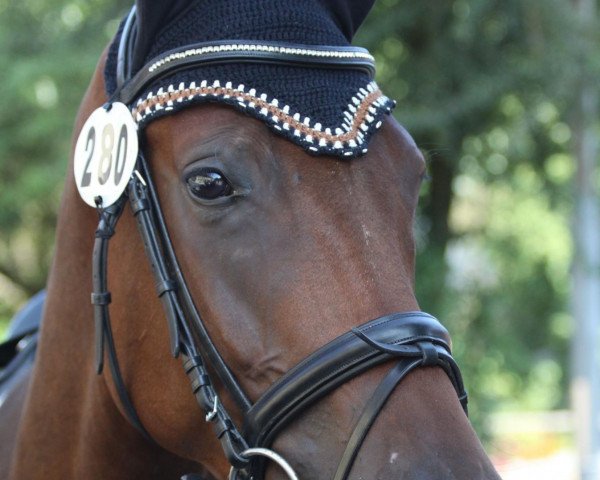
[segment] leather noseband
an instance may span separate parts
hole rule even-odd
[[[421,312],[406,312],[387,315],[366,323],[335,339],[315,352],[287,373],[270,387],[247,413],[243,433],[250,445],[270,445],[278,433],[292,420],[310,406],[341,385],[370,369],[385,362],[393,362],[393,366],[365,407],[363,413],[356,426],[340,463],[334,480],[346,478],[355,457],[370,427],[396,385],[413,369],[422,366],[438,366],[444,369],[453,383],[465,412],[467,407],[467,398],[458,368],[450,353],[450,338],[445,328],[431,315]]]

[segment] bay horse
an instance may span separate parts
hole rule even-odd
[[[419,312],[414,293],[414,242],[412,224],[425,163],[411,136],[391,117],[386,119],[364,155],[346,159],[317,157],[265,126],[264,122],[220,103],[202,103],[159,118],[147,126],[125,195],[112,205],[93,210],[82,202],[71,174],[67,179],[60,209],[55,256],[48,283],[43,323],[34,368],[19,375],[0,408],[0,478],[13,480],[58,479],[172,479],[233,479],[499,479],[464,413],[466,399],[458,371],[450,355],[448,334],[434,318]],[[75,121],[73,150],[87,119],[99,108],[113,109],[103,75],[109,54],[104,51]],[[267,61],[288,62],[301,55],[309,67],[322,68],[322,51],[308,53],[285,47]],[[356,50],[330,49],[336,58]],[[125,74],[125,85],[136,85],[135,76]],[[113,295],[109,319],[107,283]],[[111,370],[96,376],[105,361]],[[106,260],[109,237],[111,262]],[[119,57],[119,65],[132,57]]]

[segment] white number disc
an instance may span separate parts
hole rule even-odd
[[[83,200],[90,206],[96,207],[96,198],[100,197],[102,207],[108,207],[118,200],[125,190],[135,167],[139,147],[137,132],[137,126],[127,106],[116,101],[107,112],[103,106],[93,112],[85,123],[80,133],[76,144],[74,158],[74,174],[78,190]]]

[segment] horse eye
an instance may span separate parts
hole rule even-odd
[[[195,172],[191,174],[185,179],[189,190],[193,195],[201,199],[210,200],[216,199],[220,197],[226,197],[233,194],[233,188],[223,173],[216,169],[207,168]]]

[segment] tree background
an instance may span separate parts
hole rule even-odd
[[[379,84],[398,104],[394,114],[412,133],[428,159],[430,179],[424,185],[415,229],[418,242],[417,295],[422,308],[441,318],[453,335],[455,352],[471,395],[471,417],[480,435],[489,439],[487,418],[492,411],[564,409],[568,404],[568,346],[574,322],[569,312],[570,270],[573,252],[571,228],[575,163],[571,150],[576,120],[572,109],[582,76],[599,79],[598,21],[592,18],[592,28],[584,32],[568,0],[468,0],[440,1],[379,0],[355,41],[376,54]],[[49,0],[0,0],[0,63],[2,67],[0,133],[0,330],[27,298],[44,286],[53,251],[54,225],[71,142],[70,134],[75,114],[97,60],[129,6],[129,2],[112,0],[67,1]]]

